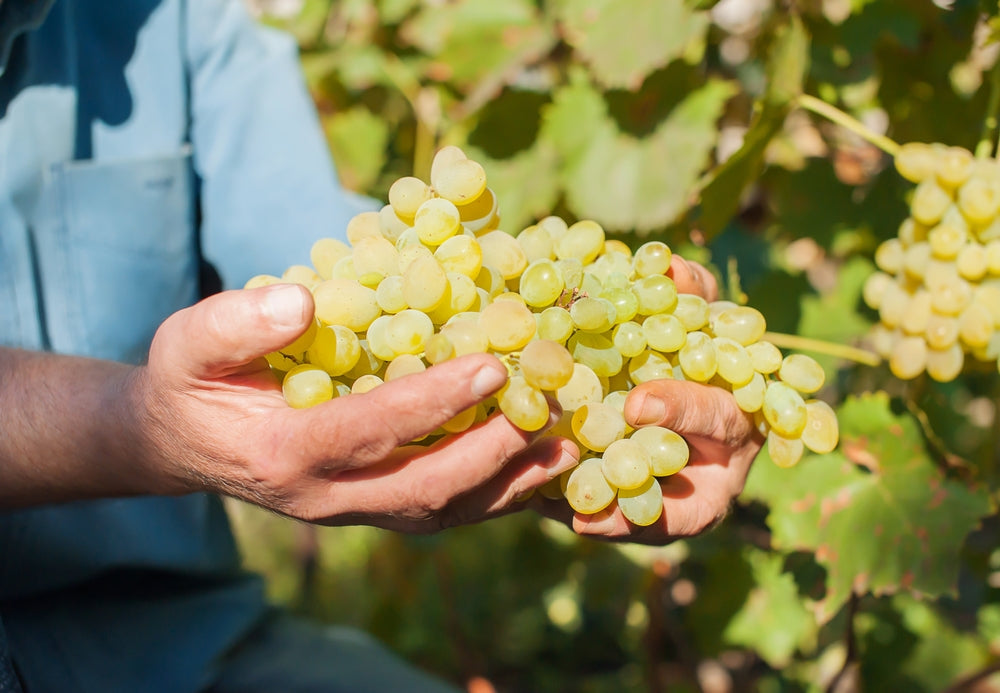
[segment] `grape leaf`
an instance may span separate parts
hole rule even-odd
[[[536,142],[535,146],[506,159],[492,159],[483,152],[471,147],[465,148],[469,157],[481,163],[486,170],[489,183],[499,202],[500,228],[510,233],[516,233],[539,218],[548,215],[555,205],[559,194],[556,171],[558,160],[554,149],[544,142]]]
[[[385,153],[389,136],[389,129],[385,121],[361,106],[323,118],[323,125],[332,154],[337,166],[341,182],[349,189],[357,191],[367,190],[376,180],[385,162]]]
[[[745,646],[757,651],[766,662],[777,669],[788,665],[797,649],[811,649],[815,644],[817,632],[817,623],[799,595],[793,575],[783,572],[784,558],[775,552],[768,553],[754,549],[747,549],[745,553],[751,566],[756,584],[740,610],[735,614],[725,630],[724,637],[729,643]]]
[[[795,469],[779,469],[763,460],[754,467],[746,489],[747,497],[766,501],[770,507],[768,520],[776,550],[814,550],[818,562],[827,569],[827,594],[816,606],[822,620],[832,617],[852,593],[884,594],[906,589],[917,594],[938,595],[954,592],[959,552],[966,536],[992,508],[985,490],[946,478],[928,456],[917,422],[908,415],[894,415],[885,392],[849,398],[838,410],[841,432],[840,451],[823,456],[806,456]]]
[[[607,114],[606,106],[594,87],[575,82],[567,94],[559,94],[545,114],[541,137],[549,138],[563,157],[562,178],[569,206],[578,217],[595,219],[611,232],[633,230],[642,234],[664,227],[688,209],[693,186],[704,168],[717,137],[715,123],[734,88],[730,82],[712,80],[686,96],[649,137],[636,138],[621,133]]]
[[[659,0],[633,0],[627,3],[616,0],[563,0],[555,4],[555,12],[567,41],[577,52],[581,60],[589,66],[594,77],[605,87],[638,89],[648,74],[685,55],[693,46],[702,47],[710,20],[707,13],[694,11],[681,2],[663,2]]]
[[[491,0],[461,0],[457,2],[436,3],[403,24],[400,36],[435,60],[429,68],[429,76],[440,81],[449,81],[464,88],[481,87],[480,83],[490,82],[497,89],[516,74],[519,67],[534,61],[547,53],[556,44],[556,37],[533,3],[526,0],[506,0],[502,3]]]

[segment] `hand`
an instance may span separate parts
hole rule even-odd
[[[365,394],[352,394],[303,410],[289,408],[262,355],[285,346],[302,333],[312,316],[313,304],[308,290],[292,285],[277,285],[244,291],[223,292],[170,317],[158,331],[152,345],[148,366],[137,371],[133,391],[147,457],[161,470],[160,483],[176,493],[203,490],[219,491],[302,520],[326,524],[367,524],[409,532],[428,532],[513,511],[515,499],[576,464],[578,453],[572,443],[523,432],[500,415],[428,447],[405,446],[499,389],[507,375],[498,359],[484,354],[464,356],[385,384]]]
[[[699,263],[687,260],[678,255],[674,254],[671,259],[671,264],[666,273],[670,277],[674,280],[678,292],[698,295],[710,302],[718,300],[718,286],[715,276]]]

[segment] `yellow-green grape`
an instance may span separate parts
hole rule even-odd
[[[588,220],[583,220],[570,225],[562,236],[555,240],[555,252],[558,259],[573,258],[579,260],[584,266],[595,260],[603,250],[606,238],[604,229],[596,221]]]
[[[600,402],[589,402],[582,405],[573,412],[571,420],[571,429],[574,436],[581,445],[596,452],[603,452],[614,442],[625,437],[626,430],[626,423],[621,412],[611,405]]]
[[[412,221],[419,207],[425,202],[433,198],[433,192],[427,184],[419,178],[411,176],[405,176],[396,180],[390,187],[388,193],[388,201],[399,218]]]
[[[771,429],[766,436],[768,453],[772,460],[777,466],[785,468],[791,467],[797,464],[804,453],[804,444],[801,438],[784,436]]]
[[[444,423],[440,427],[447,433],[459,433],[469,429],[476,423],[481,405],[475,405],[460,412]]]
[[[383,313],[394,314],[408,308],[408,306],[403,296],[403,277],[400,275],[392,275],[384,278],[378,285],[376,289],[376,301]]]
[[[896,169],[904,178],[913,183],[919,183],[935,175],[939,157],[932,146],[926,143],[914,142],[901,145],[894,158],[894,164]]]
[[[664,503],[661,487],[655,479],[651,478],[637,489],[618,489],[617,504],[622,513],[628,521],[637,526],[651,526],[662,516]]]
[[[386,366],[384,377],[384,382],[390,382],[409,375],[422,372],[426,370],[426,365],[420,357],[413,354],[400,354],[391,360]]]
[[[558,390],[568,384],[573,374],[574,359],[566,347],[555,341],[539,339],[528,342],[522,350],[519,359],[519,366],[522,374],[529,385],[538,389],[548,391]]]
[[[378,237],[384,235],[382,220],[382,212],[364,212],[354,216],[349,221],[345,230],[345,235],[348,243],[352,246],[359,240],[366,237]],[[396,217],[390,206],[386,205],[383,209],[387,209],[386,216]],[[396,218],[396,222],[400,223],[405,227],[405,223]]]
[[[383,361],[377,357],[371,347],[368,339],[359,339],[360,354],[358,361],[343,377],[355,380],[365,375],[374,374],[378,373],[382,369]]]
[[[415,238],[415,231],[413,237],[408,230],[397,242],[396,245],[398,252],[399,273],[404,273],[415,260],[425,258],[434,257],[434,253],[426,246],[421,243],[418,238]]]
[[[974,170],[974,158],[971,152],[961,147],[952,146],[946,148],[939,156],[939,160],[936,172],[938,181],[947,188],[952,189],[959,187],[967,180]]]
[[[976,242],[969,242],[959,252],[955,261],[958,274],[964,279],[971,281],[980,281],[986,275],[987,271],[986,252],[984,246]]]
[[[897,282],[892,282],[887,288],[881,304],[878,310],[880,320],[885,324],[891,327],[896,327],[900,325],[910,303],[910,299],[911,295],[908,290]]]
[[[931,349],[943,349],[947,348],[956,342],[959,336],[959,320],[955,317],[942,315],[934,313],[929,316],[926,330],[923,337]]]
[[[605,299],[585,296],[574,301],[570,307],[569,313],[577,329],[587,332],[594,332],[598,333],[608,331],[615,323],[615,319],[617,314],[613,304]]]
[[[959,344],[954,343],[943,349],[928,348],[926,359],[926,370],[929,376],[939,382],[949,382],[955,379],[960,373],[964,365],[964,352]]]
[[[605,394],[601,380],[592,369],[582,363],[574,363],[574,369],[573,374],[568,383],[556,391],[557,401],[565,412],[573,412],[584,404],[591,402],[601,402]]]
[[[480,326],[487,336],[491,348],[497,351],[507,352],[519,350],[523,347],[534,337],[537,328],[534,316],[528,307],[514,300],[496,300],[484,308],[479,317]]]
[[[746,347],[752,345],[762,339],[766,329],[766,322],[761,312],[749,306],[739,306],[720,313],[714,323],[713,330],[716,337],[723,337],[732,339]]]
[[[783,359],[778,375],[781,380],[799,392],[809,394],[816,392],[822,387],[825,381],[825,373],[821,365],[812,357],[802,354],[790,354]]]
[[[708,382],[716,374],[718,366],[718,358],[712,338],[705,333],[696,331],[689,333],[685,344],[678,352],[678,361],[686,378],[699,382]]]
[[[605,287],[597,297],[609,301],[615,309],[615,317],[613,321],[615,325],[623,323],[632,320],[638,312],[638,300],[634,293],[630,288],[622,287]]]
[[[597,297],[603,289],[603,283],[600,277],[589,271],[589,266],[584,271],[582,275],[582,279],[579,287],[580,293],[583,297]]]
[[[373,374],[366,374],[354,380],[351,386],[351,394],[363,394],[372,390],[384,383],[383,379],[377,375]]]
[[[469,203],[458,205],[462,225],[466,231],[476,234],[483,231],[497,219],[498,201],[494,192],[488,186],[479,196]]]
[[[435,176],[439,174],[440,170],[452,164],[457,161],[463,160],[468,158],[464,151],[460,147],[453,145],[447,145],[437,151],[432,159],[430,174],[432,181]]]
[[[926,276],[928,267],[931,259],[931,251],[930,244],[925,241],[920,241],[914,243],[905,250],[903,261],[903,268],[907,276],[918,281]]]
[[[914,378],[926,369],[928,347],[924,338],[907,336],[898,339],[892,347],[889,359],[890,371],[898,378],[906,380]]]
[[[881,271],[891,275],[898,275],[903,268],[905,249],[901,241],[897,238],[891,238],[880,243],[875,252],[874,258],[876,265]]]
[[[671,265],[672,253],[668,245],[659,241],[650,241],[640,246],[636,251],[632,259],[633,268],[637,277],[642,277],[665,274]]]
[[[554,242],[567,233],[568,223],[560,217],[554,215],[550,215],[541,219],[537,223],[538,226],[544,228],[552,237]]]
[[[483,353],[488,351],[490,344],[488,335],[478,321],[469,319],[450,322],[441,327],[440,331],[451,343],[454,349],[454,357],[475,353]]]
[[[394,244],[380,236],[360,239],[353,247],[353,259],[354,269],[360,283],[374,289],[384,277],[399,274],[399,254]]]
[[[678,293],[672,279],[662,275],[650,275],[636,280],[631,287],[638,300],[638,313],[642,315],[651,315],[673,311],[678,303]]]
[[[258,274],[247,281],[244,285],[243,289],[251,289],[283,283],[281,278],[270,274]]]
[[[486,187],[486,174],[481,164],[468,158],[456,159],[449,161],[441,161],[437,166],[432,168],[431,179],[431,184],[435,192],[443,198],[456,205],[462,205],[470,203],[477,199],[484,191]]]
[[[759,411],[763,405],[764,397],[766,392],[767,384],[763,375],[759,372],[755,371],[749,382],[740,386],[733,386],[732,393],[737,404],[741,410],[750,413]]]
[[[555,260],[554,241],[548,230],[538,225],[532,225],[523,229],[516,235],[516,239],[527,257],[529,264],[537,260]]]
[[[744,347],[733,339],[722,337],[716,337],[713,341],[717,358],[717,374],[731,386],[738,387],[748,383],[756,372],[749,355]]]
[[[447,272],[458,272],[474,280],[478,277],[482,266],[482,254],[478,242],[472,237],[462,234],[447,239],[437,247],[433,254],[435,258]]]
[[[609,484],[619,489],[635,489],[641,487],[652,475],[650,455],[642,444],[631,439],[623,438],[611,443],[603,452],[601,459],[601,465],[603,473]]]
[[[484,263],[474,279],[477,287],[484,289],[491,298],[496,296],[505,291],[506,287],[505,281],[501,273],[496,269]]]
[[[300,356],[306,352],[316,338],[320,325],[319,321],[314,318],[304,332],[291,343],[278,351],[285,355]]]
[[[933,310],[944,315],[958,315],[972,300],[972,288],[968,282],[958,277],[948,281],[943,281],[932,290],[931,303]]]
[[[925,242],[927,237],[928,228],[915,220],[911,217],[907,217],[900,225],[897,231],[897,236],[905,246],[909,247],[919,242]]]
[[[761,410],[769,426],[780,435],[789,438],[797,438],[805,427],[806,419],[806,410],[804,401],[801,394],[789,385],[779,381],[768,383],[764,398],[764,402]]]
[[[583,460],[574,468],[569,473],[563,493],[568,503],[576,512],[589,515],[594,514],[609,506],[616,496],[616,489],[609,484],[602,471],[602,462],[600,458],[592,457]]]
[[[627,243],[618,239],[606,239],[604,244],[603,255],[620,254],[631,260],[632,256],[632,252]]]
[[[598,376],[605,377],[613,376],[623,369],[624,363],[622,356],[615,346],[612,340],[601,334],[578,332],[568,339],[567,348],[576,362],[584,364],[591,368]]]
[[[390,361],[398,355],[393,348],[388,329],[389,322],[393,316],[389,315],[381,315],[373,321],[366,331],[366,336],[369,348],[374,356],[381,361]]]
[[[361,349],[360,342],[355,332],[341,325],[327,325],[318,329],[313,340],[306,353],[309,362],[321,368],[330,375],[336,377],[348,373],[359,362],[361,355]]]
[[[311,289],[318,284],[322,280],[313,268],[305,265],[292,265],[285,270],[281,278],[282,282],[289,283],[299,284]]]
[[[953,260],[968,240],[968,232],[952,223],[941,223],[930,230],[928,237],[929,246],[934,257],[945,260]]]
[[[424,358],[432,365],[443,362],[452,358],[455,356],[455,347],[447,336],[442,333],[438,333],[431,336],[426,342],[424,346]]]
[[[649,455],[652,474],[657,477],[663,477],[672,475],[678,472],[688,464],[690,453],[689,446],[682,436],[670,429],[658,426],[648,426],[635,430],[628,438],[641,445]]]
[[[646,320],[642,325],[632,321],[628,321],[617,325],[612,332],[612,342],[623,358],[630,359],[642,353],[647,348],[647,341],[645,333]],[[655,316],[651,316],[648,320]]]
[[[348,279],[356,281],[357,277],[354,267],[353,255],[339,259],[334,266],[331,273],[331,279]]]
[[[403,233],[412,228],[408,222],[398,217],[390,204],[385,204],[378,213],[378,224],[381,235],[391,242],[396,243]],[[349,242],[351,237],[348,235]]]
[[[916,221],[928,227],[936,225],[940,220],[948,207],[952,202],[951,196],[939,186],[935,179],[926,179],[917,185],[910,203],[911,214]]]
[[[406,309],[390,317],[386,327],[386,338],[396,354],[417,354],[423,352],[426,341],[434,334],[434,326],[430,318],[423,312],[412,309]]]
[[[315,316],[327,324],[343,325],[356,332],[363,332],[381,313],[374,290],[349,279],[335,278],[323,281],[313,289],[315,308]]]
[[[908,303],[900,321],[900,327],[906,334],[923,334],[927,329],[931,313],[931,293],[925,289],[919,288],[911,297]]]
[[[985,243],[984,248],[985,259],[988,273],[994,277],[1000,276],[1000,239],[992,239]]]
[[[289,357],[280,352],[272,352],[265,355],[265,359],[270,367],[282,375],[301,363],[294,358]]]
[[[299,409],[308,408],[332,399],[334,395],[334,390],[332,378],[326,371],[316,365],[308,364],[302,364],[293,368],[286,373],[282,381],[282,394],[287,404],[293,408]]]
[[[811,399],[806,402],[806,425],[800,436],[803,443],[810,451],[819,454],[829,453],[836,448],[839,438],[839,424],[835,413],[831,406],[822,400]]]
[[[565,287],[563,276],[555,262],[546,258],[533,260],[525,269],[520,278],[519,291],[527,305],[538,308],[550,306],[559,298]]]
[[[772,343],[768,341],[758,341],[750,344],[743,343],[751,360],[753,368],[758,372],[765,375],[777,372],[782,362],[782,355],[779,349]]]
[[[516,426],[525,431],[534,431],[542,429],[548,421],[550,414],[549,404],[543,393],[539,390],[529,385],[523,376],[512,376],[496,395],[497,401],[501,412]]]
[[[472,279],[460,273],[454,272],[447,272],[448,287],[444,300],[427,314],[435,325],[443,324],[455,315],[470,310],[479,298],[478,290]]]
[[[421,311],[430,311],[442,303],[446,298],[449,288],[449,283],[446,271],[433,256],[424,256],[413,260],[403,273],[403,298],[411,308]]]
[[[318,275],[323,279],[331,279],[333,267],[341,258],[349,256],[352,252],[350,246],[340,240],[332,238],[322,238],[314,242],[310,250],[310,260]],[[376,214],[370,212],[366,214]]]
[[[638,384],[660,379],[670,379],[674,377],[674,365],[666,355],[654,350],[647,349],[638,355],[630,359],[628,363],[628,374],[633,383]]]
[[[650,348],[666,353],[675,352],[682,348],[686,342],[688,332],[682,322],[675,314],[662,313],[648,316],[641,325],[641,330],[647,344]]]
[[[486,233],[478,237],[484,264],[494,268],[498,271],[505,281],[519,277],[527,266],[527,257],[523,250],[514,237],[504,231],[494,230]]]
[[[673,311],[673,315],[678,318],[688,331],[700,330],[709,324],[709,309],[707,301],[703,298],[695,294],[680,294],[676,305]]]
[[[985,347],[995,331],[993,315],[985,305],[977,302],[973,302],[963,310],[958,319],[959,337],[963,343],[973,349]]]
[[[431,198],[420,205],[415,214],[413,226],[421,242],[429,246],[438,246],[446,240],[456,235],[461,229],[461,222],[459,212],[456,206],[448,200],[443,198]]]
[[[977,177],[973,177],[966,181],[958,191],[957,203],[963,215],[972,223],[976,225],[986,225],[1000,212],[1000,197],[994,181],[990,181]]]
[[[562,308],[553,306],[535,314],[537,329],[537,335],[539,339],[549,340],[564,344],[573,333],[575,329],[572,319],[568,311]]]

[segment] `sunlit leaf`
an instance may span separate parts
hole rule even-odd
[[[364,108],[358,107],[345,112],[334,114],[325,118],[323,123],[329,145],[338,169],[341,181],[349,189],[359,191],[367,190],[375,181],[385,162],[385,150],[389,136],[389,129],[385,121]]]

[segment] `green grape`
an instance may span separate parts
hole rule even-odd
[[[403,272],[403,297],[407,304],[413,309],[426,312],[432,310],[444,301],[449,289],[449,283],[446,271],[433,256],[416,257]]]
[[[985,225],[992,221],[1000,211],[1000,198],[995,181],[990,181],[977,177],[973,177],[966,181],[958,191],[957,204],[962,213],[969,222],[976,225]]]
[[[759,341],[749,344],[742,342],[739,343],[744,344],[754,370],[765,375],[777,372],[780,367],[782,360],[782,355],[780,351],[773,343],[766,341]]]
[[[606,287],[599,293],[599,298],[609,301],[615,307],[615,317],[613,321],[615,325],[630,321],[635,317],[638,311],[639,304],[637,298],[630,288],[624,287]]]
[[[651,461],[650,454],[642,444],[631,439],[623,438],[611,443],[603,452],[601,459],[601,468],[608,483],[618,489],[637,489],[647,482],[652,476]]]
[[[424,349],[424,358],[432,365],[443,362],[452,358],[455,356],[455,349],[454,345],[448,337],[443,333],[440,332],[433,335],[425,342]]]
[[[486,332],[477,320],[464,320],[450,321],[440,328],[440,334],[444,335],[451,343],[454,349],[454,357],[475,353],[483,353],[489,350],[489,338]]]
[[[605,299],[584,296],[574,301],[570,307],[569,313],[576,328],[586,332],[604,332],[610,329],[614,325],[617,313],[613,304]]]
[[[552,236],[547,229],[537,224],[524,229],[517,234],[516,238],[530,264],[538,260],[555,260],[554,241]]]
[[[360,239],[368,237],[384,237],[381,217],[383,212],[364,212],[353,216],[347,225],[345,234],[349,245],[352,246],[357,243]],[[383,208],[389,210],[385,212],[386,216],[391,216],[404,225],[404,228],[407,224],[397,219],[389,204]]]
[[[384,376],[384,381],[389,382],[413,374],[419,373],[426,370],[426,366],[421,358],[413,354],[408,354],[404,353],[399,355],[393,359],[387,364]]]
[[[630,359],[628,363],[628,374],[630,379],[637,384],[659,379],[669,379],[674,377],[674,365],[667,356],[654,350],[647,349],[638,355]]]
[[[433,197],[433,191],[424,181],[412,176],[405,176],[396,180],[390,187],[388,191],[388,201],[396,215],[401,219],[412,221],[417,211],[422,204]]]
[[[971,285],[963,279],[956,277],[949,281],[943,281],[932,290],[931,305],[934,311],[944,315],[958,315],[971,302],[973,293]]]
[[[762,339],[766,329],[766,322],[763,315],[756,309],[746,306],[740,306],[721,312],[713,325],[713,330],[716,337],[723,337],[732,339],[745,347],[749,346]]]
[[[486,190],[486,174],[481,164],[466,158],[448,161],[441,161],[437,167],[432,167],[431,184],[435,192],[443,198],[456,205],[463,205],[473,202]]]
[[[408,306],[403,296],[403,277],[400,275],[392,275],[384,278],[378,285],[376,289],[376,302],[383,313],[394,314],[409,307]]]
[[[949,347],[957,341],[959,337],[959,321],[957,317],[940,315],[935,313],[929,316],[926,330],[923,336],[929,348],[934,349],[945,349]]]
[[[565,343],[573,333],[575,329],[572,319],[568,311],[559,307],[549,307],[539,313],[535,313],[538,338],[553,341],[560,343]]]
[[[936,172],[939,183],[946,188],[951,189],[959,187],[969,179],[974,169],[974,158],[971,152],[962,147],[946,147],[940,155]]]
[[[458,272],[447,272],[448,289],[444,300],[428,314],[433,323],[439,325],[444,323],[455,315],[469,310],[479,299],[478,289],[471,278]]]
[[[661,488],[654,478],[650,478],[641,487],[634,489],[618,489],[617,504],[622,513],[628,521],[637,526],[651,526],[659,520],[663,512],[664,502]]]
[[[532,261],[526,268],[520,278],[519,291],[527,304],[533,307],[544,307],[551,306],[561,295],[565,287],[563,276],[555,262],[546,258]]]
[[[612,341],[614,346],[624,359],[630,359],[642,353],[647,348],[647,342],[645,334],[645,320],[643,325],[630,321],[619,324],[615,327],[612,334]]]
[[[973,302],[963,310],[958,319],[958,329],[959,337],[964,344],[971,348],[981,348],[987,345],[995,330],[993,316],[987,306],[977,302]]]
[[[427,340],[434,334],[434,325],[427,315],[417,310],[406,309],[390,317],[386,327],[386,337],[396,355],[421,353]]]
[[[798,463],[804,452],[804,444],[801,438],[795,437],[786,437],[771,429],[766,436],[768,453],[772,460],[777,466],[785,468],[792,467]]]
[[[732,387],[739,387],[750,382],[756,372],[753,366],[751,359],[744,346],[732,339],[724,337],[716,337],[713,341],[717,358],[717,374]]]
[[[649,454],[651,471],[654,476],[659,477],[669,476],[678,472],[688,464],[690,453],[689,446],[682,436],[667,428],[656,426],[648,426],[635,430],[628,438],[641,445]]]
[[[501,412],[516,426],[525,431],[537,431],[544,427],[548,421],[550,414],[549,404],[543,393],[536,388],[529,385],[523,376],[512,376],[496,395],[497,401]]]
[[[604,229],[597,222],[590,220],[583,220],[570,225],[562,236],[555,240],[555,251],[557,258],[562,259],[573,258],[579,260],[584,266],[594,261],[603,250],[606,238]]]
[[[446,240],[458,234],[461,229],[461,221],[459,212],[456,206],[448,200],[443,198],[431,198],[420,205],[415,214],[413,226],[421,242],[429,246],[438,246]]]
[[[622,413],[610,405],[600,402],[589,402],[582,405],[573,412],[571,420],[571,429],[574,436],[581,445],[596,452],[602,452],[615,441],[625,438],[626,424]]]
[[[897,171],[905,178],[913,183],[919,183],[935,175],[938,161],[938,155],[930,144],[913,142],[903,144],[894,157],[894,164]]]
[[[703,332],[694,331],[688,334],[686,343],[678,352],[678,361],[686,378],[699,382],[708,382],[716,374],[718,366],[718,359],[713,339]]]
[[[385,204],[378,213],[378,233],[393,243],[407,230],[412,227],[408,222],[397,215],[390,204]],[[349,224],[347,231],[347,236],[349,243],[353,244],[357,237],[365,235],[375,235],[370,232],[370,223],[366,222],[357,226],[357,231],[352,235],[352,228]]]
[[[323,279],[331,279],[333,267],[340,259],[351,255],[351,248],[345,243],[335,238],[322,238],[314,242],[310,250],[310,260],[318,275]],[[373,212],[367,212],[362,214],[375,215],[377,224],[377,214]]]
[[[388,276],[399,274],[399,254],[394,244],[380,236],[360,239],[353,247],[353,259],[354,269],[361,283],[374,289],[382,279]]]
[[[540,390],[553,391],[563,387],[569,383],[573,375],[574,358],[562,344],[555,341],[540,339],[536,339],[526,344],[521,352],[519,359],[519,366],[522,374],[528,384]]]
[[[905,249],[901,241],[897,238],[892,238],[884,241],[877,247],[874,258],[876,265],[881,271],[891,275],[897,275],[903,268]]]
[[[482,268],[482,254],[479,244],[475,238],[462,234],[450,237],[440,244],[433,253],[434,257],[447,272],[456,272],[464,275],[474,280],[478,278]]]
[[[479,323],[488,338],[490,348],[503,352],[516,351],[525,346],[535,335],[537,329],[534,315],[528,307],[516,300],[503,300],[498,298],[480,312]]]
[[[928,227],[936,225],[941,219],[945,212],[952,202],[951,196],[939,186],[936,180],[927,179],[918,184],[910,203],[911,214],[916,221]]]
[[[670,248],[664,243],[657,241],[651,241],[643,244],[636,251],[632,259],[633,268],[637,277],[643,277],[655,275],[664,275],[670,267],[672,256]]]
[[[911,337],[907,336],[897,340],[891,350],[889,361],[890,371],[898,378],[906,380],[914,378],[925,370],[926,366],[928,349],[927,344],[922,337]]]
[[[962,278],[971,282],[979,281],[985,276],[987,271],[986,252],[984,246],[976,242],[970,242],[961,248],[956,258],[955,262],[958,273]]]
[[[567,290],[579,289],[582,285],[584,272],[582,263],[576,258],[556,259],[556,264],[563,276],[564,285]]]
[[[767,385],[763,375],[759,372],[755,371],[749,382],[743,385],[733,387],[732,393],[737,404],[741,410],[750,413],[757,412],[762,408],[766,391]]]
[[[334,395],[334,390],[332,378],[326,371],[319,367],[311,364],[302,364],[293,368],[286,373],[282,381],[282,393],[286,402],[290,407],[298,409],[308,408],[332,399]]]
[[[366,334],[369,347],[373,355],[381,361],[390,361],[398,355],[393,348],[388,329],[389,322],[393,316],[389,315],[382,315],[374,320],[368,328]]]
[[[960,345],[955,342],[943,349],[931,348],[927,349],[926,364],[926,370],[929,376],[939,382],[949,382],[955,379],[963,369],[964,363],[964,353]]]
[[[592,457],[583,460],[569,473],[564,491],[564,496],[571,507],[577,512],[584,514],[594,514],[609,506],[616,497],[616,489],[609,484],[603,473],[601,459]]]
[[[929,242],[924,241],[914,243],[906,249],[903,259],[903,268],[907,276],[916,280],[921,280],[926,276],[932,253]]]
[[[505,281],[519,277],[527,265],[527,257],[523,250],[514,237],[504,231],[494,230],[486,233],[478,237],[484,264],[494,268],[498,271]]]
[[[931,293],[925,289],[919,288],[912,294],[900,321],[900,327],[906,334],[923,334],[927,329],[929,320],[931,316]]]
[[[641,328],[646,343],[650,348],[666,353],[675,352],[682,348],[687,340],[687,331],[681,320],[674,314],[657,314],[648,316],[643,322]]]
[[[605,394],[600,378],[588,366],[575,362],[573,375],[568,383],[556,391],[557,401],[565,412],[573,412],[584,404],[592,402],[601,402]]]
[[[801,393],[811,394],[818,391],[823,385],[825,381],[825,373],[821,365],[812,357],[802,354],[790,354],[784,358],[778,372],[778,377],[785,383]]]
[[[362,394],[370,391],[382,384],[384,384],[384,380],[380,377],[374,374],[366,374],[354,379],[351,388],[351,394]]]
[[[968,233],[965,229],[951,223],[942,223],[929,230],[928,241],[931,252],[934,257],[945,260],[953,260],[961,249],[968,241]]]
[[[800,393],[784,382],[776,381],[768,384],[764,398],[764,402],[761,410],[767,422],[775,433],[787,438],[797,438],[805,427],[806,419],[806,410],[804,401]]]
[[[598,376],[609,377],[618,373],[622,369],[624,362],[622,356],[616,348],[613,341],[604,335],[584,332],[577,332],[568,340],[567,347],[575,361],[586,365],[592,369]]]
[[[378,358],[374,353],[370,345],[370,342],[368,338],[359,340],[360,353],[357,363],[348,371],[344,375],[345,378],[352,379],[356,379],[366,375],[378,373],[383,366],[383,360]]]
[[[663,275],[650,275],[637,280],[632,284],[632,289],[639,302],[638,313],[642,315],[651,315],[673,311],[678,303],[678,294],[673,280]]]
[[[806,402],[806,425],[801,434],[801,439],[806,448],[815,453],[820,454],[828,453],[836,448],[839,437],[839,426],[835,412],[825,401],[811,399]]]
[[[506,285],[503,276],[498,270],[484,263],[475,278],[476,286],[485,290],[489,295],[492,298],[505,291]]]
[[[318,329],[314,339],[305,353],[309,362],[321,368],[331,376],[340,376],[350,371],[357,364],[361,357],[361,345],[356,333],[341,325],[327,325]]]
[[[322,281],[313,291],[316,317],[325,323],[342,325],[356,332],[363,332],[381,313],[376,297],[375,291],[349,279],[336,278]]]

